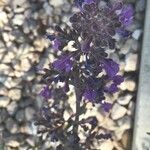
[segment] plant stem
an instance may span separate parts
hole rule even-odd
[[[78,93],[78,90],[75,90],[76,96],[76,110],[75,123],[76,123],[74,127],[76,134],[78,131],[78,126],[79,118],[80,106],[80,102],[82,97],[80,93]]]
[[[75,120],[75,124],[73,128],[73,133],[75,137],[78,137],[78,126],[80,111],[80,103],[82,99],[82,95],[81,90],[80,88],[81,84],[79,76],[79,70],[77,69],[74,75],[74,84],[75,88],[76,102],[76,111]],[[79,147],[79,142],[77,143],[75,143],[73,150],[81,150],[80,145]]]

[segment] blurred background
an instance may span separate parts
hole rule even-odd
[[[0,149],[12,150],[43,149],[52,149],[50,144],[45,141],[41,141],[37,135],[37,128],[34,124],[34,117],[42,104],[42,98],[38,95],[43,85],[41,81],[41,75],[40,71],[43,67],[47,67],[49,62],[53,60],[53,57],[51,53],[50,43],[45,38],[45,33],[55,24],[60,24],[63,28],[67,22],[68,25],[69,18],[76,9],[72,9],[71,0],[0,0]],[[101,112],[98,112],[99,118],[105,128],[111,131],[113,136],[113,140],[103,141],[99,148],[102,150],[129,150],[132,137],[132,123],[134,119],[134,109],[135,105],[138,76],[138,58],[141,48],[140,44],[143,26],[143,22],[145,6],[145,0],[127,0],[135,7],[135,18],[133,23],[128,29],[133,33],[129,39],[122,39],[116,44],[119,50],[115,53],[111,53],[110,56],[112,58],[120,64],[120,74],[125,75],[125,82],[120,87],[120,91],[113,96],[107,98],[114,102],[114,104],[110,116]]]

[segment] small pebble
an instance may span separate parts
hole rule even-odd
[[[127,110],[126,108],[117,103],[115,103],[112,108],[111,112],[111,116],[113,120],[117,120],[117,119],[121,118],[126,114]]]
[[[17,111],[15,115],[16,120],[19,122],[23,122],[25,119],[25,113],[23,109],[22,109],[18,111]]]
[[[6,128],[9,132],[13,134],[18,132],[19,127],[18,126],[17,122],[14,122],[16,121],[11,118],[8,118],[5,122]]]
[[[133,95],[132,94],[128,94],[124,96],[120,96],[117,100],[117,102],[121,105],[127,105],[133,97]]]
[[[10,102],[10,98],[5,96],[1,96],[3,97],[0,97],[0,107],[2,107],[6,108]]]
[[[19,25],[20,27],[23,23],[25,18],[24,19],[24,15],[20,14],[16,14],[12,21],[14,25]]]
[[[12,115],[16,113],[18,106],[17,102],[13,101],[7,106],[7,110],[10,115]]]
[[[140,36],[141,38],[142,30],[140,29],[135,30],[132,34],[132,37],[137,40],[139,40]]]
[[[130,54],[126,55],[125,64],[125,70],[126,72],[135,71],[137,70],[137,66],[138,56],[137,54],[129,53]]]
[[[127,116],[125,116],[118,120],[117,121],[118,126],[123,130],[126,130],[131,128],[131,126],[132,122],[131,117],[126,115]]]
[[[16,88],[9,90],[8,95],[12,100],[17,100],[15,101],[20,100],[21,96],[21,89],[14,89]]]
[[[25,110],[25,116],[27,121],[31,121],[36,113],[34,109],[31,107],[27,107]]]

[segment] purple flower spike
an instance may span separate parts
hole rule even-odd
[[[86,53],[89,52],[90,48],[90,46],[92,39],[90,38],[88,38],[82,43],[81,48],[82,52]]]
[[[104,90],[106,93],[111,93],[112,94],[118,91],[118,88],[116,84],[114,83],[112,83],[109,87],[105,87]]]
[[[102,102],[101,105],[105,112],[109,112],[112,107],[112,104],[107,102]]]
[[[111,59],[104,59],[102,63],[102,66],[105,70],[108,76],[108,77],[112,78],[118,73],[119,69],[119,65]]]
[[[40,95],[46,99],[52,98],[51,97],[51,88],[50,90],[48,86],[44,86],[46,87],[43,87],[42,92],[41,90]]]
[[[56,38],[55,35],[50,34],[46,33],[45,37],[47,37],[45,38],[49,40],[52,41]]]
[[[122,76],[118,75],[117,75],[113,78],[113,82],[117,85],[121,84],[124,80],[124,78]]]
[[[124,78],[122,76],[118,75],[114,76],[112,79],[113,83],[109,86],[104,87],[104,91],[108,93],[111,93],[112,94],[118,91],[118,85],[120,85],[124,80]]]
[[[121,22],[124,26],[127,26],[131,24],[133,20],[133,13],[134,15],[133,7],[130,5],[125,6],[122,10],[122,11],[119,17],[119,18]]]
[[[96,97],[97,94],[96,93],[93,89],[87,88],[84,93],[85,100],[86,99],[92,101],[94,101]]]
[[[95,3],[95,0],[84,0],[84,3],[88,4]]]
[[[52,48],[56,50],[58,50],[61,45],[61,41],[59,39],[55,38],[53,41],[53,43]]]
[[[123,28],[120,28],[116,29],[116,31],[121,37],[126,38],[130,36],[131,34],[131,32],[126,30]]]
[[[58,70],[56,71],[66,72],[67,72],[67,73],[71,71],[73,63],[70,57],[71,56],[64,56],[59,59],[53,62],[53,65],[54,69]]]
[[[88,4],[95,3],[95,0],[74,0],[75,5],[82,11],[82,5],[84,4]]]

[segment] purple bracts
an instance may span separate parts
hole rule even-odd
[[[119,71],[119,65],[111,59],[103,59],[102,62],[102,66],[106,72],[106,74],[109,76],[107,77],[113,78]]]
[[[52,46],[53,49],[58,50],[62,43],[61,42],[59,39],[55,38],[53,41]]]
[[[131,24],[133,20],[133,13],[134,15],[133,7],[130,5],[125,5],[127,6],[123,7],[122,11],[119,17],[119,18],[121,22],[124,26],[127,26]]]
[[[64,72],[68,72],[67,73],[71,71],[73,63],[73,61],[72,61],[70,56],[64,56],[62,57],[57,60],[53,62],[53,68],[58,71]]]
[[[44,86],[46,87],[43,87],[42,92],[41,90],[40,95],[46,99],[52,98],[51,97],[51,88],[50,90],[48,86]]]

